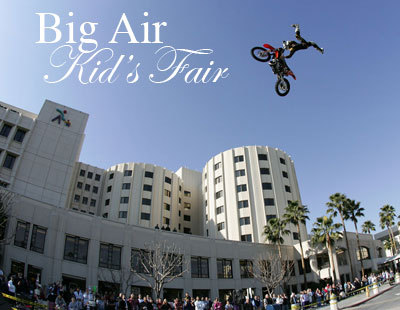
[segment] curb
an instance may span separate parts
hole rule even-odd
[[[341,308],[342,309],[346,309],[358,306],[365,303],[374,298],[379,296],[384,293],[394,288],[395,286],[396,288],[398,284],[395,284],[384,290],[375,295],[360,301],[351,305]]]

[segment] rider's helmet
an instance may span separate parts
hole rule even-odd
[[[283,41],[283,48],[285,49],[289,49],[289,43],[291,42],[287,41]]]

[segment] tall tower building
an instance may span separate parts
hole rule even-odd
[[[281,218],[289,201],[301,201],[298,185],[293,162],[285,152],[275,148],[260,146],[247,146],[228,150],[217,155],[209,160],[203,170],[202,183],[205,217],[205,234],[213,238],[262,243],[266,240],[262,234],[264,227],[269,219],[276,217]],[[292,245],[298,241],[297,230],[293,225],[287,225],[292,233],[284,238],[285,244]],[[303,236],[307,235],[306,228],[303,224],[300,231]]]

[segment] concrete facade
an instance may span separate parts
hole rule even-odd
[[[6,274],[20,270],[27,276],[39,273],[43,284],[63,280],[80,286],[99,285],[104,282],[120,283],[127,291],[144,289],[147,285],[136,277],[125,281],[124,276],[130,268],[132,251],[143,248],[148,241],[165,240],[178,244],[185,252],[185,259],[202,258],[208,262],[208,277],[200,278],[192,275],[191,266],[184,276],[168,284],[167,288],[171,290],[199,292],[204,289],[210,297],[220,296],[223,292],[253,288],[256,294],[262,294],[262,283],[241,275],[241,260],[254,261],[261,253],[276,253],[276,246],[265,244],[261,232],[269,216],[282,216],[289,200],[301,200],[293,162],[284,151],[264,146],[251,146],[232,149],[216,155],[207,162],[202,172],[181,168],[176,172],[151,164],[129,162],[115,165],[107,169],[98,168],[78,161],[88,115],[65,106],[46,100],[38,115],[1,103],[0,108],[0,184],[18,195],[18,201],[10,217],[7,233],[12,242],[3,248],[2,267]],[[288,260],[295,260],[295,274],[287,284],[298,290],[303,279],[299,266],[298,242],[292,234],[285,238],[284,253]],[[317,255],[307,241],[303,244],[310,261],[309,280],[316,282],[329,276],[329,270],[318,267]],[[374,269],[375,245],[370,235],[361,235],[362,244],[370,248],[371,263],[365,262],[367,268]],[[221,258],[230,263],[231,277],[218,277],[218,262]],[[347,273],[346,266],[338,266],[339,276]],[[246,207],[239,207],[239,201],[249,201]],[[304,225],[301,229],[303,237],[308,235]],[[166,231],[155,227],[171,229]],[[350,249],[355,249],[353,242]]]

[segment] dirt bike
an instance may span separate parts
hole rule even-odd
[[[251,49],[251,54],[255,60],[262,62],[266,62],[272,59],[269,64],[273,72],[277,77],[277,81],[275,85],[275,89],[276,93],[280,96],[285,96],[289,93],[290,89],[290,84],[288,80],[283,76],[292,76],[295,80],[296,78],[295,76],[288,66],[285,61],[283,55],[284,50],[281,48],[276,49],[266,43],[265,45],[263,45],[267,48],[261,47],[255,47]]]

